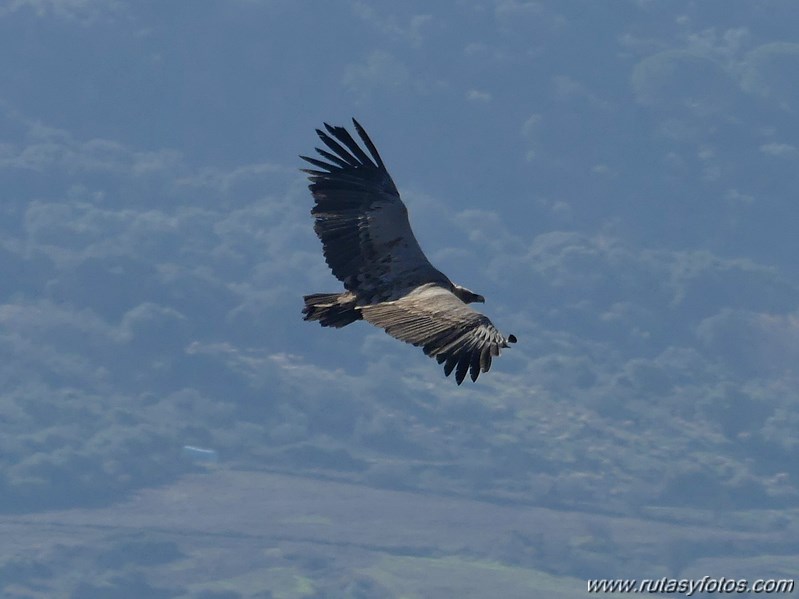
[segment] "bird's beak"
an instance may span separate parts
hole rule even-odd
[[[474,302],[483,303],[485,303],[485,298],[481,295],[475,294]]]

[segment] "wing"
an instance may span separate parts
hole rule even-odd
[[[374,288],[393,287],[396,280],[409,277],[418,284],[430,281],[443,281],[448,279],[431,265],[422,251],[411,229],[406,208],[374,145],[360,124],[353,119],[354,125],[370,155],[359,146],[346,129],[325,124],[326,132],[317,129],[317,134],[330,151],[319,148],[315,149],[326,161],[304,156],[300,156],[319,170],[303,169],[309,176],[311,183],[309,187],[315,200],[312,214],[315,218],[315,230],[322,243],[326,261],[335,276],[344,283],[346,289],[354,291],[364,285]]]
[[[361,307],[362,315],[369,322],[384,329],[393,337],[423,348],[425,354],[436,358],[439,363],[444,363],[444,370],[447,377],[456,368],[456,381],[460,385],[469,370],[472,381],[476,381],[480,372],[486,372],[490,369],[492,358],[499,355],[501,350],[516,342],[515,336],[504,337],[494,326],[487,317],[472,309],[448,290],[435,284],[429,284],[421,287],[397,300]]]

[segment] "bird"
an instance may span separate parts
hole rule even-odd
[[[411,229],[407,209],[373,142],[359,122],[353,118],[352,122],[366,150],[357,143],[346,128],[327,124],[315,131],[326,148],[314,148],[321,158],[299,156],[315,168],[301,168],[308,177],[314,204],[311,211],[315,232],[322,244],[325,261],[335,277],[343,283],[344,291],[335,293],[317,293],[304,296],[303,320],[319,322],[322,327],[342,328],[360,319],[383,329],[394,338],[422,348],[424,353],[443,365],[447,378],[454,370],[456,383],[461,385],[468,372],[472,381],[491,368],[492,360],[518,339],[513,335],[504,336],[486,316],[470,307],[471,303],[484,303],[485,297],[453,282],[427,259]]]

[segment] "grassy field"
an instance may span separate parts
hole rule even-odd
[[[195,597],[204,599],[338,597],[573,597],[585,594],[585,578],[616,577],[619,562],[630,564],[626,577],[695,576],[797,576],[797,555],[785,555],[793,542],[784,529],[736,531],[721,524],[711,527],[652,518],[624,518],[374,488],[350,483],[264,472],[215,469],[184,477],[174,484],[142,491],[123,503],[97,509],[75,509],[0,517],[1,589],[4,597]],[[704,558],[692,560],[701,551]]]

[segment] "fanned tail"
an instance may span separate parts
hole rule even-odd
[[[305,305],[303,309],[304,321],[317,321],[324,327],[340,328],[362,318],[360,310],[356,309],[356,303],[354,295],[348,292],[331,294],[321,293],[304,296]]]

